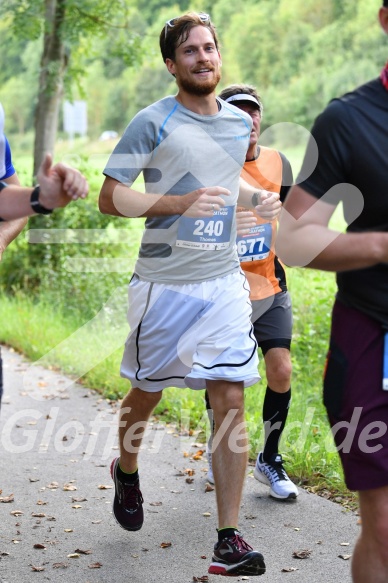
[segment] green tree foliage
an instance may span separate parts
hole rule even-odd
[[[387,42],[379,30],[377,19],[378,0],[328,0],[322,3],[311,0],[248,0],[236,7],[230,0],[207,1],[199,0],[194,5],[187,0],[178,0],[173,5],[166,0],[61,0],[66,6],[61,34],[65,45],[64,91],[66,95],[84,98],[88,101],[89,121],[92,137],[107,129],[121,131],[137,110],[176,89],[166,71],[159,54],[158,37],[165,21],[188,9],[210,11],[220,36],[223,60],[223,77],[221,86],[234,82],[248,82],[256,85],[264,100],[266,112],[264,126],[281,121],[291,121],[310,127],[315,116],[331,98],[376,75],[386,59]],[[4,18],[0,26],[0,48],[4,57],[4,66],[1,72],[0,98],[6,103],[12,131],[23,131],[31,127],[31,112],[36,105],[39,62],[36,58],[37,44],[34,48],[33,63],[38,68],[25,85],[30,99],[21,96],[23,81],[29,73],[22,59],[24,52],[31,49],[28,40],[41,39],[45,29],[43,17],[45,3],[55,0],[2,0],[0,12]],[[94,61],[100,61],[99,80],[94,75]],[[23,112],[15,112],[18,102],[23,104]],[[8,87],[7,82],[20,75]]]
[[[46,151],[54,151],[60,103],[63,93],[63,86],[71,87],[71,82],[78,82],[84,73],[83,63],[90,47],[98,39],[104,38],[107,55],[114,59],[120,57],[127,66],[133,65],[140,55],[141,37],[139,33],[133,31],[131,19],[136,12],[136,8],[131,1],[113,0],[28,0],[21,3],[17,0],[5,0],[1,5],[0,14],[11,20],[13,31],[18,38],[33,40],[43,36],[43,44],[37,90],[38,94],[35,121],[34,176]]]

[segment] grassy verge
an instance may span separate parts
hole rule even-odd
[[[281,449],[291,476],[300,484],[329,498],[354,506],[354,497],[350,495],[344,485],[338,456],[334,448],[321,396],[321,382],[329,331],[330,311],[335,289],[334,275],[309,270],[292,269],[288,271],[289,286],[293,299],[295,327],[292,350],[293,366],[293,399]],[[2,297],[0,301],[0,317],[2,322],[0,341],[11,345],[32,360],[50,367],[56,367],[100,392],[108,399],[121,398],[126,392],[129,384],[119,376],[119,367],[127,329],[125,313],[125,289],[121,289],[119,307],[115,311],[103,309],[92,321],[83,321],[81,317],[69,316],[57,311],[51,301],[47,303],[42,295],[38,301],[32,301],[20,292],[15,298]],[[164,391],[164,397],[156,411],[159,417],[192,432],[198,440],[204,440],[209,429],[203,401],[203,392],[170,388]],[[246,408],[250,442],[250,457],[254,460],[263,443],[261,414],[265,385],[264,380],[246,391]]]

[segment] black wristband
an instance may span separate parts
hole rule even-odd
[[[259,205],[259,198],[261,193],[258,191],[253,193],[251,201],[254,208]]]
[[[47,215],[52,213],[54,209],[48,209],[40,204],[39,201],[40,187],[38,184],[34,189],[31,194],[30,200],[30,204],[32,209],[35,213],[40,214]]]

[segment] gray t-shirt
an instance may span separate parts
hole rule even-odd
[[[103,173],[130,187],[142,171],[144,176],[146,192],[157,194],[183,195],[200,187],[221,186],[230,190],[232,195],[223,197],[227,205],[211,218],[190,218],[178,215],[147,218],[135,271],[142,279],[164,283],[181,283],[205,281],[226,275],[240,268],[235,246],[236,233],[235,209],[238,196],[240,172],[244,163],[252,125],[251,118],[236,107],[219,100],[219,112],[214,115],[200,115],[185,108],[173,96],[169,96],[140,111],[129,124],[107,163]]]

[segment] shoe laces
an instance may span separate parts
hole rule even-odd
[[[283,465],[281,458],[280,457],[279,461],[274,460],[272,463],[265,463],[264,472],[268,477],[274,481],[282,481],[287,480],[287,476],[285,471]]]
[[[243,538],[241,534],[236,532],[235,536],[227,538],[228,542],[236,548],[239,552],[248,551],[252,551],[253,549]]]
[[[137,507],[143,504],[143,499],[142,494],[138,485],[132,485],[121,482],[122,490],[122,498],[123,506],[128,509],[132,509]]]

